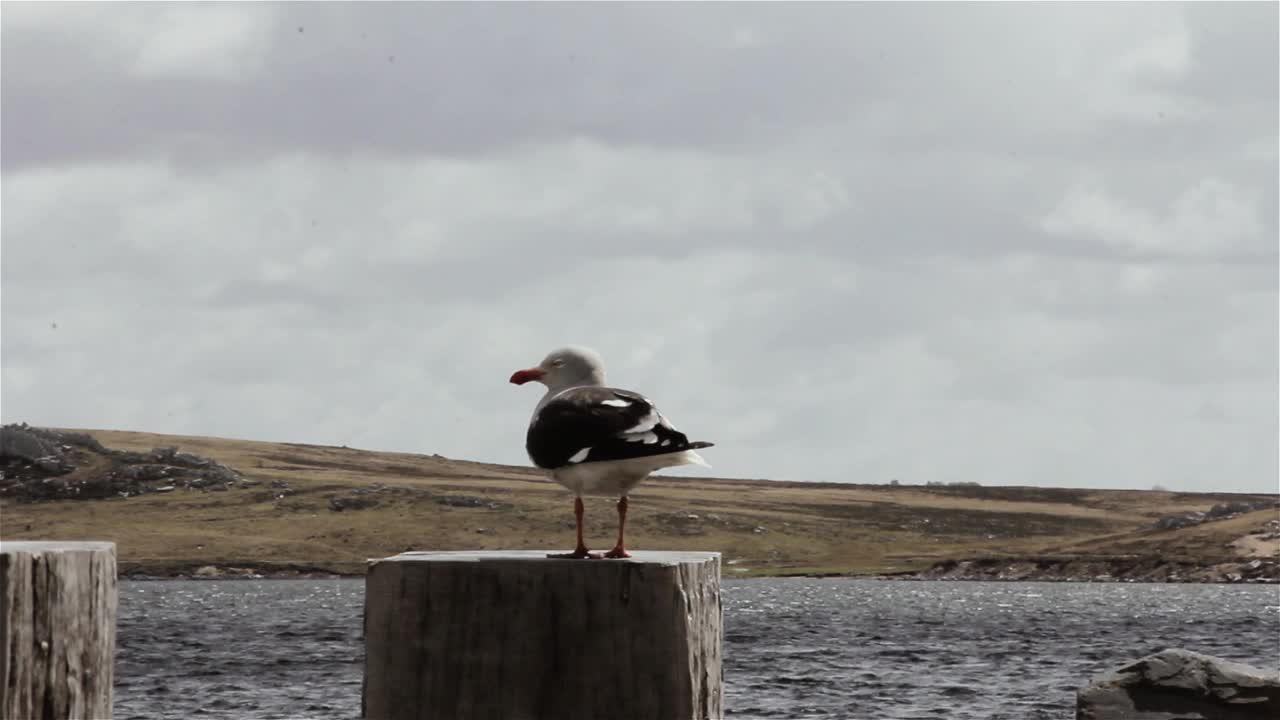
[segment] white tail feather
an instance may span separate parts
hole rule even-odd
[[[697,465],[706,468],[711,468],[710,464],[705,461],[695,450],[686,450],[676,456],[682,460],[681,464]]]

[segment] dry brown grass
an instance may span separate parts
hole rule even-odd
[[[89,431],[108,447],[141,450],[170,444],[230,464],[259,485],[221,492],[183,491],[95,501],[82,500],[0,505],[0,535],[5,539],[104,539],[118,543],[122,570],[166,574],[209,564],[362,573],[365,560],[411,549],[562,549],[572,542],[573,520],[569,494],[530,469],[452,460],[440,457],[321,446],[112,431]],[[1173,533],[1144,531],[1160,515],[1199,509],[1240,495],[1038,488],[936,488],[655,477],[632,494],[627,543],[632,548],[716,550],[725,554],[728,575],[824,573],[871,574],[919,570],[940,559],[987,555],[1030,555],[1049,553],[1172,552],[1215,562],[1232,551],[1222,538],[1238,529],[1225,521]],[[615,517],[611,500],[588,498],[587,531],[591,546],[608,546],[615,535]],[[379,484],[385,485],[376,508],[333,512],[328,498]],[[439,501],[450,494],[482,498],[500,503],[498,508],[454,507]],[[271,480],[285,480],[295,493],[279,499],[270,489]],[[1240,528],[1257,522],[1240,517]]]

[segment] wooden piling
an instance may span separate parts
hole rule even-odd
[[[412,552],[370,562],[366,582],[365,628],[366,658],[362,716],[370,720],[720,720],[722,716],[722,616],[719,553],[635,552],[630,560],[548,559],[545,551],[502,552]]]
[[[0,718],[19,720],[107,720],[111,718],[117,599],[116,555],[114,542],[7,542],[0,543]]]

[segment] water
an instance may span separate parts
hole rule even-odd
[[[1272,668],[1280,664],[1280,586],[921,582],[783,579],[724,582],[726,715],[735,718],[914,720],[928,718],[1029,720],[1072,717],[1075,690],[1093,676],[1145,654],[1175,646]],[[117,718],[350,719],[359,717],[362,668],[363,580],[299,581],[201,581],[122,582],[120,596],[115,714]]]

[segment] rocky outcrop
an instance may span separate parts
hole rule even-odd
[[[1158,529],[1170,530],[1197,525],[1211,521],[1229,519],[1247,513],[1277,505],[1274,501],[1256,500],[1258,501],[1235,501],[1216,504],[1206,511],[1195,511],[1160,517],[1153,526]]]
[[[63,433],[31,427],[23,423],[0,426],[0,467],[7,476],[23,473],[41,478],[68,474],[75,469],[76,448],[98,452],[106,451],[94,438],[82,433]]]
[[[1181,649],[1168,649],[1139,660],[1095,680],[1077,693],[1076,720],[1260,720],[1280,717],[1280,673]]]
[[[126,497],[153,492],[169,492],[175,489],[222,490],[256,484],[225,464],[171,447],[161,447],[145,452],[108,449],[90,435],[32,427],[25,424],[0,426],[0,496],[26,502],[49,500]]]

